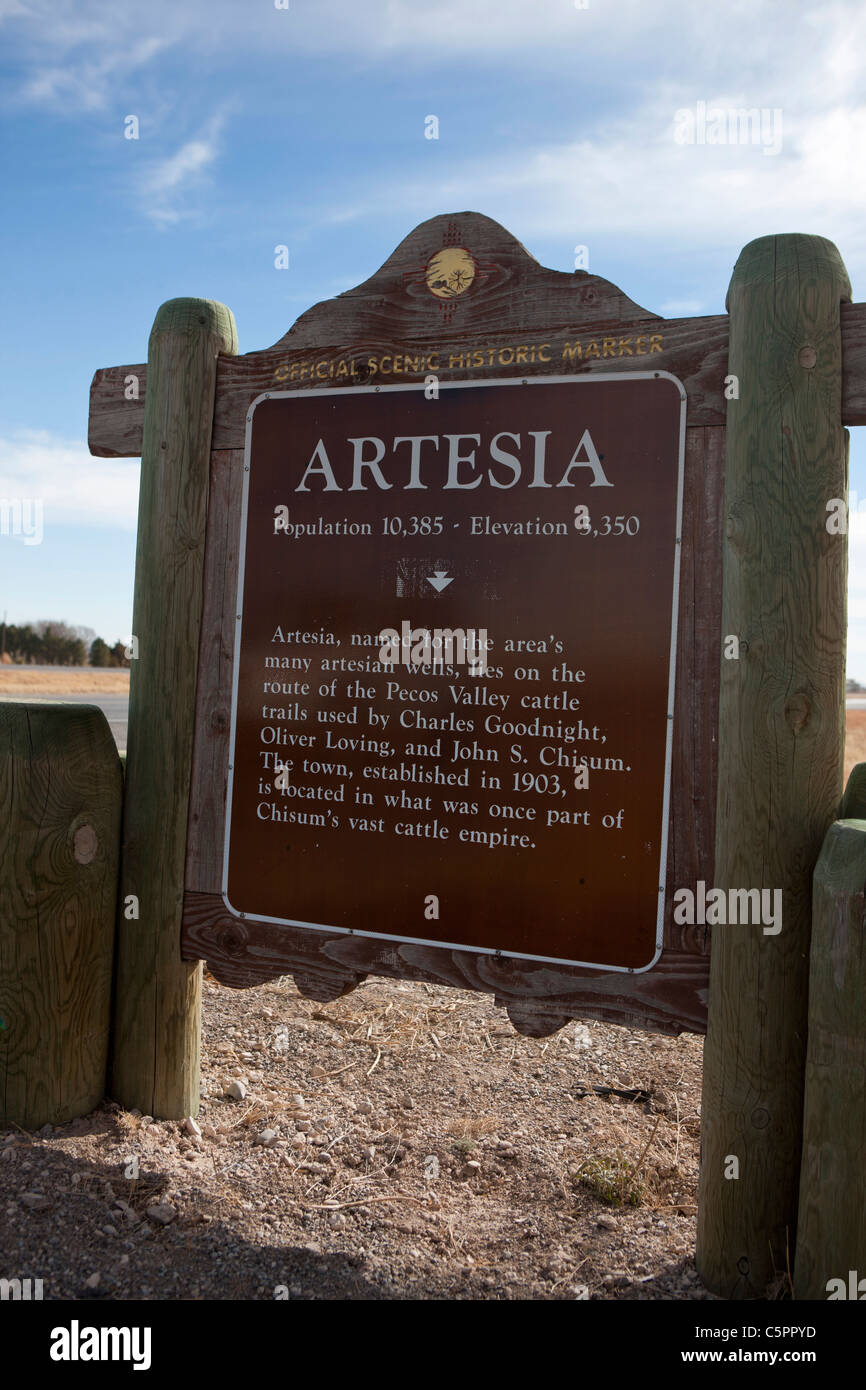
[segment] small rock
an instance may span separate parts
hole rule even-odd
[[[341,1230],[345,1229],[347,1224],[346,1218],[340,1211],[334,1211],[329,1214],[328,1219],[329,1226],[335,1230]]]
[[[202,1128],[202,1134],[204,1138],[213,1141],[218,1140],[220,1136],[216,1128],[211,1124],[205,1124]]]
[[[306,1135],[302,1133],[297,1133],[291,1138],[290,1143],[292,1147],[299,1148],[305,1147],[307,1142]]]
[[[597,1218],[596,1226],[601,1229],[612,1231],[618,1229],[618,1222],[614,1217],[607,1215],[602,1215]]]
[[[172,1222],[176,1217],[177,1213],[175,1208],[169,1203],[157,1203],[146,1208],[146,1216],[154,1223],[158,1225],[166,1226]]]
[[[44,1210],[48,1208],[50,1204],[49,1199],[45,1196],[41,1194],[27,1192],[21,1195],[21,1204],[32,1210]]]
[[[236,1079],[231,1082],[227,1088],[225,1094],[228,1098],[241,1101],[246,1097],[247,1091],[246,1087],[242,1081]]]
[[[292,1102],[295,1108],[300,1109],[304,1109],[306,1105],[304,1098],[301,1094],[296,1093],[292,1097]]]
[[[272,1147],[278,1140],[279,1137],[278,1132],[270,1128],[266,1128],[253,1138],[253,1143],[265,1147]]]
[[[101,1280],[101,1276],[99,1272],[95,1272],[89,1276],[85,1282],[85,1286],[91,1289],[95,1289],[99,1287]]]
[[[473,1172],[477,1172],[481,1170],[481,1163],[476,1160],[468,1160],[466,1164],[467,1169]]]
[[[356,1110],[358,1114],[365,1115],[372,1114],[374,1107],[369,1101],[362,1101],[357,1104]]]
[[[190,1116],[185,1119],[183,1123],[183,1128],[186,1133],[192,1136],[200,1138],[202,1135],[202,1129],[194,1118]]]
[[[370,1162],[375,1157],[376,1151],[376,1146],[371,1144],[361,1147],[361,1155]]]

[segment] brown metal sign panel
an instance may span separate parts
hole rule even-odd
[[[669,803],[686,392],[676,377],[657,371],[603,376],[300,391],[259,396],[248,413],[223,885],[227,910],[246,919],[617,971],[648,971],[661,954]]]

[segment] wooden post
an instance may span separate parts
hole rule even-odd
[[[180,934],[199,633],[211,438],[218,353],[236,354],[238,340],[232,311],[213,301],[186,298],[167,301],[158,311],[150,337],[142,457],[133,622],[134,646],[131,674],[119,919],[117,983],[110,1080],[111,1094],[124,1105],[165,1119],[196,1114],[199,1106],[201,965],[180,960]]]
[[[0,822],[0,1123],[34,1130],[47,1123],[58,1125],[91,1111],[105,1095],[120,842],[122,775],[116,746],[103,712],[93,706],[30,702],[0,705],[0,800],[5,810]]]
[[[794,1292],[797,1299],[827,1299],[829,1280],[841,1279],[849,1298],[849,1271],[858,1271],[855,1282],[866,1278],[866,1007],[866,819],[839,820],[829,828],[814,875],[813,911],[801,1173]]]
[[[838,812],[843,769],[847,537],[828,532],[828,501],[847,498],[845,433],[842,427],[840,301],[851,296],[849,282],[837,248],[818,236],[788,235],[761,238],[744,247],[729,288],[730,336],[728,372],[738,393],[728,403],[724,516],[722,638],[718,782],[714,886],[723,889],[765,889],[782,891],[782,926],[778,934],[765,933],[762,925],[713,925],[702,1109],[702,1159],[697,1230],[697,1266],[709,1289],[728,1298],[763,1297],[773,1280],[793,1266],[802,1118],[812,874],[826,830]],[[739,659],[726,658],[723,647],[731,634],[739,639]]]

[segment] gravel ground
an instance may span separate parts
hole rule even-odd
[[[84,1119],[32,1135],[15,1128],[0,1133],[0,1277],[42,1278],[45,1299],[252,1300],[281,1298],[327,1300],[706,1300],[693,1261],[698,1152],[702,1040],[689,1034],[676,1039],[598,1022],[573,1023],[547,1041],[522,1038],[488,996],[403,982],[370,981],[332,1005],[302,999],[289,978],[245,992],[224,989],[205,975],[201,1113],[196,1122],[158,1122],[107,1103]]]

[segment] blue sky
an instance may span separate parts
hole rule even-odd
[[[668,316],[721,313],[731,270],[742,246],[756,236],[779,232],[816,232],[836,242],[848,268],[855,300],[866,299],[866,96],[866,8],[857,0],[816,6],[789,0],[698,6],[684,0],[593,0],[582,10],[571,0],[294,0],[283,10],[271,0],[152,0],[137,6],[46,0],[0,0],[0,95],[4,188],[0,432],[0,495],[44,498],[44,538],[40,546],[0,534],[0,607],[14,623],[51,617],[94,628],[111,643],[130,634],[139,462],[91,459],[86,446],[88,389],[96,367],[142,361],[156,308],[169,297],[199,295],[224,301],[236,314],[241,353],[273,344],[304,309],[369,277],[417,222],[434,214],[472,208],[499,220],[545,265],[571,271],[576,243],[589,246],[590,267],[639,303]],[[674,140],[675,112],[698,104],[781,111],[783,145],[774,155],[755,145],[683,145]],[[866,509],[852,517],[849,674],[866,678]],[[866,443],[862,429],[851,432],[851,488],[866,500]],[[290,247],[290,270],[273,268],[277,244]],[[423,138],[428,114],[439,118],[439,140]],[[139,117],[139,140],[123,137],[128,115]]]

